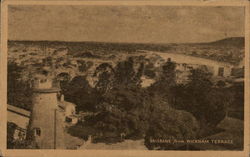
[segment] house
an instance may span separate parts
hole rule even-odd
[[[141,86],[144,88],[151,86],[154,82],[155,84],[155,80],[147,77],[144,75],[142,76],[141,77]]]
[[[14,130],[11,135],[15,141],[21,141],[25,139],[27,134],[27,131],[29,123],[30,115],[31,115],[30,111],[25,110],[21,108],[10,105],[7,105],[7,118],[8,124],[15,124]]]
[[[64,118],[65,122],[68,122],[72,124],[76,124],[78,121],[78,117],[76,115],[76,111],[75,109],[76,105],[72,103],[68,102],[64,100],[64,95],[61,95],[60,97],[60,101],[58,103],[59,107],[64,110]]]

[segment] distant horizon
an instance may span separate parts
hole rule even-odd
[[[153,42],[155,43],[151,42],[119,42],[103,41],[76,41],[60,40],[18,40],[8,39],[8,41],[18,41],[23,42],[21,41],[26,42],[66,42],[71,43],[69,42],[74,43],[85,43],[83,42],[88,43],[111,43],[128,44],[195,44],[210,43],[219,41],[227,39],[238,38],[245,38],[245,36],[231,36],[233,37],[228,37],[215,40],[208,41],[202,42],[184,42],[174,43],[158,42]]]
[[[147,6],[128,6],[124,5],[118,6],[88,6],[84,5],[76,6],[71,6],[31,5],[12,5],[8,7],[8,36],[10,40],[43,41],[47,41],[98,42],[123,43],[201,43],[214,41],[229,37],[245,35],[245,12],[244,7],[228,6]]]

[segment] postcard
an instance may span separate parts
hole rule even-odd
[[[249,3],[245,1],[59,1],[37,1],[33,0],[23,1],[6,0],[2,2],[1,15],[1,90],[1,129],[0,136],[1,152],[3,157],[35,156],[158,156],[249,156],[249,13]]]

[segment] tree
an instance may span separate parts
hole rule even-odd
[[[166,63],[162,66],[162,73],[161,80],[165,82],[166,85],[171,86],[175,85],[176,83],[176,66],[175,62],[172,62],[170,58],[169,58]]]
[[[224,119],[227,113],[227,108],[232,104],[233,100],[233,93],[232,93],[226,89],[222,89],[218,88],[210,91],[205,99],[208,102],[206,108],[205,106],[206,111],[203,116],[205,117],[207,125],[213,127],[215,127],[220,121]]]
[[[140,62],[139,68],[135,70],[135,63],[133,58],[129,57],[128,59],[124,61],[118,62],[115,68],[113,68],[111,64],[105,63],[100,64],[96,69],[94,74],[98,79],[97,84],[96,82],[95,88],[100,92],[104,94],[110,91],[117,86],[134,87],[140,87],[141,79],[144,69],[144,64]]]
[[[233,98],[233,102],[231,103],[229,107],[235,111],[233,112],[232,113],[231,111],[230,116],[236,118],[243,120],[244,118],[244,84],[243,82],[241,83],[234,83],[231,87],[230,86],[227,90],[231,92],[233,96],[230,98]]]
[[[29,110],[31,109],[32,100],[30,96],[32,95],[32,92],[29,80],[24,79],[23,77],[27,77],[23,75],[25,70],[25,68],[17,65],[17,64],[10,62],[9,64],[8,62],[8,67],[7,86],[7,103],[12,105],[16,106]]]
[[[144,64],[142,63],[141,62],[137,71],[135,69],[135,65],[138,63],[134,62],[134,61],[133,57],[129,57],[127,60],[120,62],[116,65],[115,70],[115,76],[114,81],[115,85],[131,86],[135,86],[140,87],[141,79],[140,79],[143,73],[144,69]]]
[[[68,85],[65,91],[65,99],[76,104],[77,106],[77,110],[80,111],[91,111],[95,110],[95,106],[101,101],[101,97],[100,97],[98,92],[90,86],[85,76],[75,76]]]
[[[60,87],[62,91],[62,93],[63,93],[67,92],[64,90],[66,90],[69,83],[71,79],[71,77],[68,73],[64,72],[61,73],[56,76],[56,80],[60,81]]]
[[[95,142],[101,142],[101,141],[109,143],[113,141],[108,140],[117,138],[116,139],[114,142],[121,142],[119,137],[121,133],[125,133],[126,135],[129,131],[127,126],[126,128],[126,123],[127,119],[125,117],[126,114],[121,110],[114,106],[112,106],[108,104],[103,104],[103,107],[101,112],[100,112],[88,119],[86,123],[90,123],[92,124],[92,128],[94,128],[95,132]]]
[[[134,67],[133,69],[134,62],[132,58],[129,58],[129,59],[118,63],[115,70],[115,78],[116,84],[121,84],[128,85],[132,83],[133,78],[135,74]]]
[[[78,62],[78,68],[79,72],[85,72],[93,66],[93,62],[90,61],[86,62],[81,60],[79,61]]]
[[[199,126],[195,118],[190,113],[183,111],[176,110],[171,108],[166,108],[164,109],[155,109],[155,110],[151,115],[151,120],[150,125],[145,137],[145,144],[148,149],[169,150],[174,150],[179,148],[186,144],[185,140],[190,139],[194,139],[197,137],[198,129],[199,131]],[[174,140],[183,140],[184,142],[178,144],[174,143]],[[170,140],[170,142],[159,142],[159,140]]]
[[[162,73],[159,80],[154,83],[154,84],[149,87],[149,91],[156,93],[162,97],[165,98],[165,101],[168,101],[170,105],[171,103],[172,105],[172,97],[173,99],[171,88],[175,86],[176,84],[176,66],[175,62],[172,62],[169,58],[168,60],[162,67]]]
[[[211,80],[211,73],[208,72],[201,69],[192,69],[189,78],[189,82],[185,85],[180,85],[175,87],[173,91],[175,101],[173,107],[180,109],[185,110],[193,114],[199,122],[202,129],[208,131],[208,128],[212,129],[224,118],[226,114],[226,110],[232,100],[229,99],[233,98],[226,92],[224,88],[219,87],[215,88]]]
[[[188,76],[189,82],[187,86],[187,87],[194,92],[198,92],[206,90],[205,92],[209,91],[212,88],[213,84],[211,80],[212,78],[212,73],[209,72],[203,69],[197,68],[198,69],[194,69],[190,70],[190,75]]]
[[[117,139],[121,133],[125,134],[126,138],[141,138],[145,135],[145,131],[146,131],[148,127],[149,115],[148,110],[151,102],[150,97],[147,92],[147,91],[140,88],[129,86],[130,87],[125,87],[123,85],[114,87],[110,92],[103,95],[102,101],[96,106],[96,110],[97,114],[93,116],[92,120],[91,120],[86,123],[91,123],[96,129],[101,131],[101,133],[105,138],[110,137],[114,138],[115,135]]]
[[[144,102],[145,104],[145,99],[147,94],[145,90],[138,88],[134,87],[125,87],[121,85],[114,88],[110,92],[105,95],[104,100],[104,101],[110,103],[108,104],[113,104],[126,111],[129,111],[134,110],[134,109],[143,107]]]
[[[114,70],[112,66],[113,65],[111,65],[107,63],[103,63],[99,65],[96,69],[94,75],[95,76],[98,78],[98,81],[95,86],[96,90],[103,94],[107,93],[108,92],[113,88],[114,84],[113,85],[114,81]]]

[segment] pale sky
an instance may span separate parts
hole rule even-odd
[[[172,6],[85,6],[42,6],[9,6],[9,30],[8,34],[10,40],[48,40],[71,41],[93,41],[116,42],[131,42],[146,43],[150,42],[157,43],[175,43],[198,42],[206,42],[213,41],[227,37],[235,37],[244,36],[244,7],[235,7],[189,6],[184,7]]]

